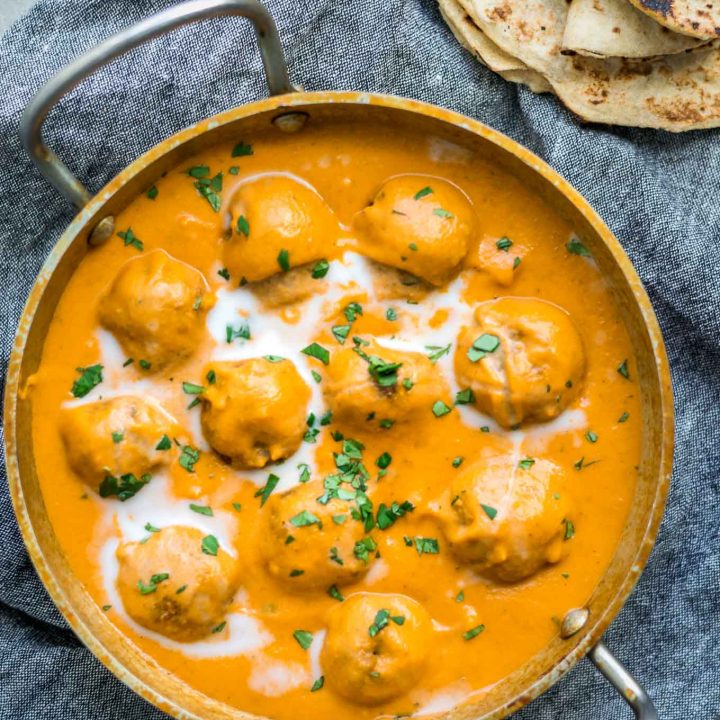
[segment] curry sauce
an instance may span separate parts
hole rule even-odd
[[[30,391],[37,468],[50,520],[75,574],[117,627],[162,667],[213,698],[258,715],[273,717],[364,718],[438,712],[474,697],[522,665],[558,634],[561,617],[586,602],[611,560],[630,509],[640,454],[640,405],[632,346],[607,284],[575,229],[511,174],[439,138],[347,125],[310,125],[297,135],[270,133],[211,148],[164,175],[116,217],[117,236],[87,252],[59,301]]]

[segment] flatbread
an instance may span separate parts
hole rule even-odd
[[[483,64],[510,82],[527,85],[532,91],[537,93],[552,92],[552,88],[542,75],[530,69],[523,63],[502,50],[480,31],[457,0],[439,0],[439,5],[442,16],[460,44],[468,50]]]
[[[679,53],[699,47],[708,41],[673,32],[637,9],[626,0],[571,0],[568,12],[562,45],[562,52],[598,57],[646,58]]]
[[[568,11],[567,0],[473,0],[474,20],[480,30],[505,52],[545,77],[566,106],[583,119],[592,122],[664,129],[676,132],[693,129],[716,127],[720,125],[720,51],[711,46],[688,53],[681,53],[647,61],[612,58],[604,60],[579,56],[564,56],[561,51]]]
[[[720,37],[720,0],[629,0],[632,4],[659,23],[676,32],[708,40]]]

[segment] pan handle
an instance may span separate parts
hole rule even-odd
[[[80,209],[90,200],[91,194],[56,155],[43,143],[41,131],[44,120],[54,105],[66,94],[96,70],[121,55],[147,41],[183,25],[199,20],[221,16],[243,16],[253,23],[263,63],[270,96],[288,93],[295,91],[289,80],[287,65],[275,24],[267,10],[256,0],[193,0],[175,6],[154,15],[112,36],[69,64],[42,86],[24,111],[20,124],[20,132],[23,145],[45,178],[68,200]]]
[[[656,708],[644,689],[639,683],[610,651],[603,641],[599,641],[588,653],[589,658],[597,668],[633,710],[636,720],[658,720]]]

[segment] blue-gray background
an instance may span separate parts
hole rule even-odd
[[[720,147],[718,131],[673,135],[655,131],[581,126],[552,97],[538,96],[493,76],[459,47],[445,27],[432,0],[268,0],[277,21],[294,80],[309,89],[356,89],[404,95],[451,108],[495,127],[539,154],[582,192],[619,237],[647,286],[664,331],[674,375],[677,417],[677,444],[674,479],[659,539],[640,584],[606,636],[610,646],[647,686],[665,720],[720,718],[720,502],[720,272],[718,254],[720,231]],[[261,69],[249,27],[238,19],[207,22],[172,34],[130,54],[93,77],[62,102],[46,124],[49,143],[94,192],[144,150],[185,125],[265,93]],[[19,114],[37,88],[61,66],[114,31],[172,3],[159,0],[42,0],[0,40],[0,341],[3,378],[13,334],[30,285],[48,251],[74,213],[32,168],[20,147],[17,132]],[[0,479],[0,716],[5,720],[159,720],[163,715],[115,680],[76,639],[49,599],[26,556],[13,516],[4,473]],[[519,713],[518,718],[593,720],[628,718],[628,710],[585,660],[544,696]]]

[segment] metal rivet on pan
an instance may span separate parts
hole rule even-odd
[[[589,617],[589,610],[585,608],[579,608],[568,611],[562,622],[560,632],[561,637],[565,639],[571,637],[583,628]]]
[[[306,112],[289,112],[275,117],[272,121],[275,126],[283,132],[288,133],[293,133],[297,132],[303,128],[309,116]]]
[[[115,220],[113,216],[107,216],[98,223],[92,231],[88,239],[88,243],[91,245],[96,246],[103,244],[113,235],[115,227]]]

